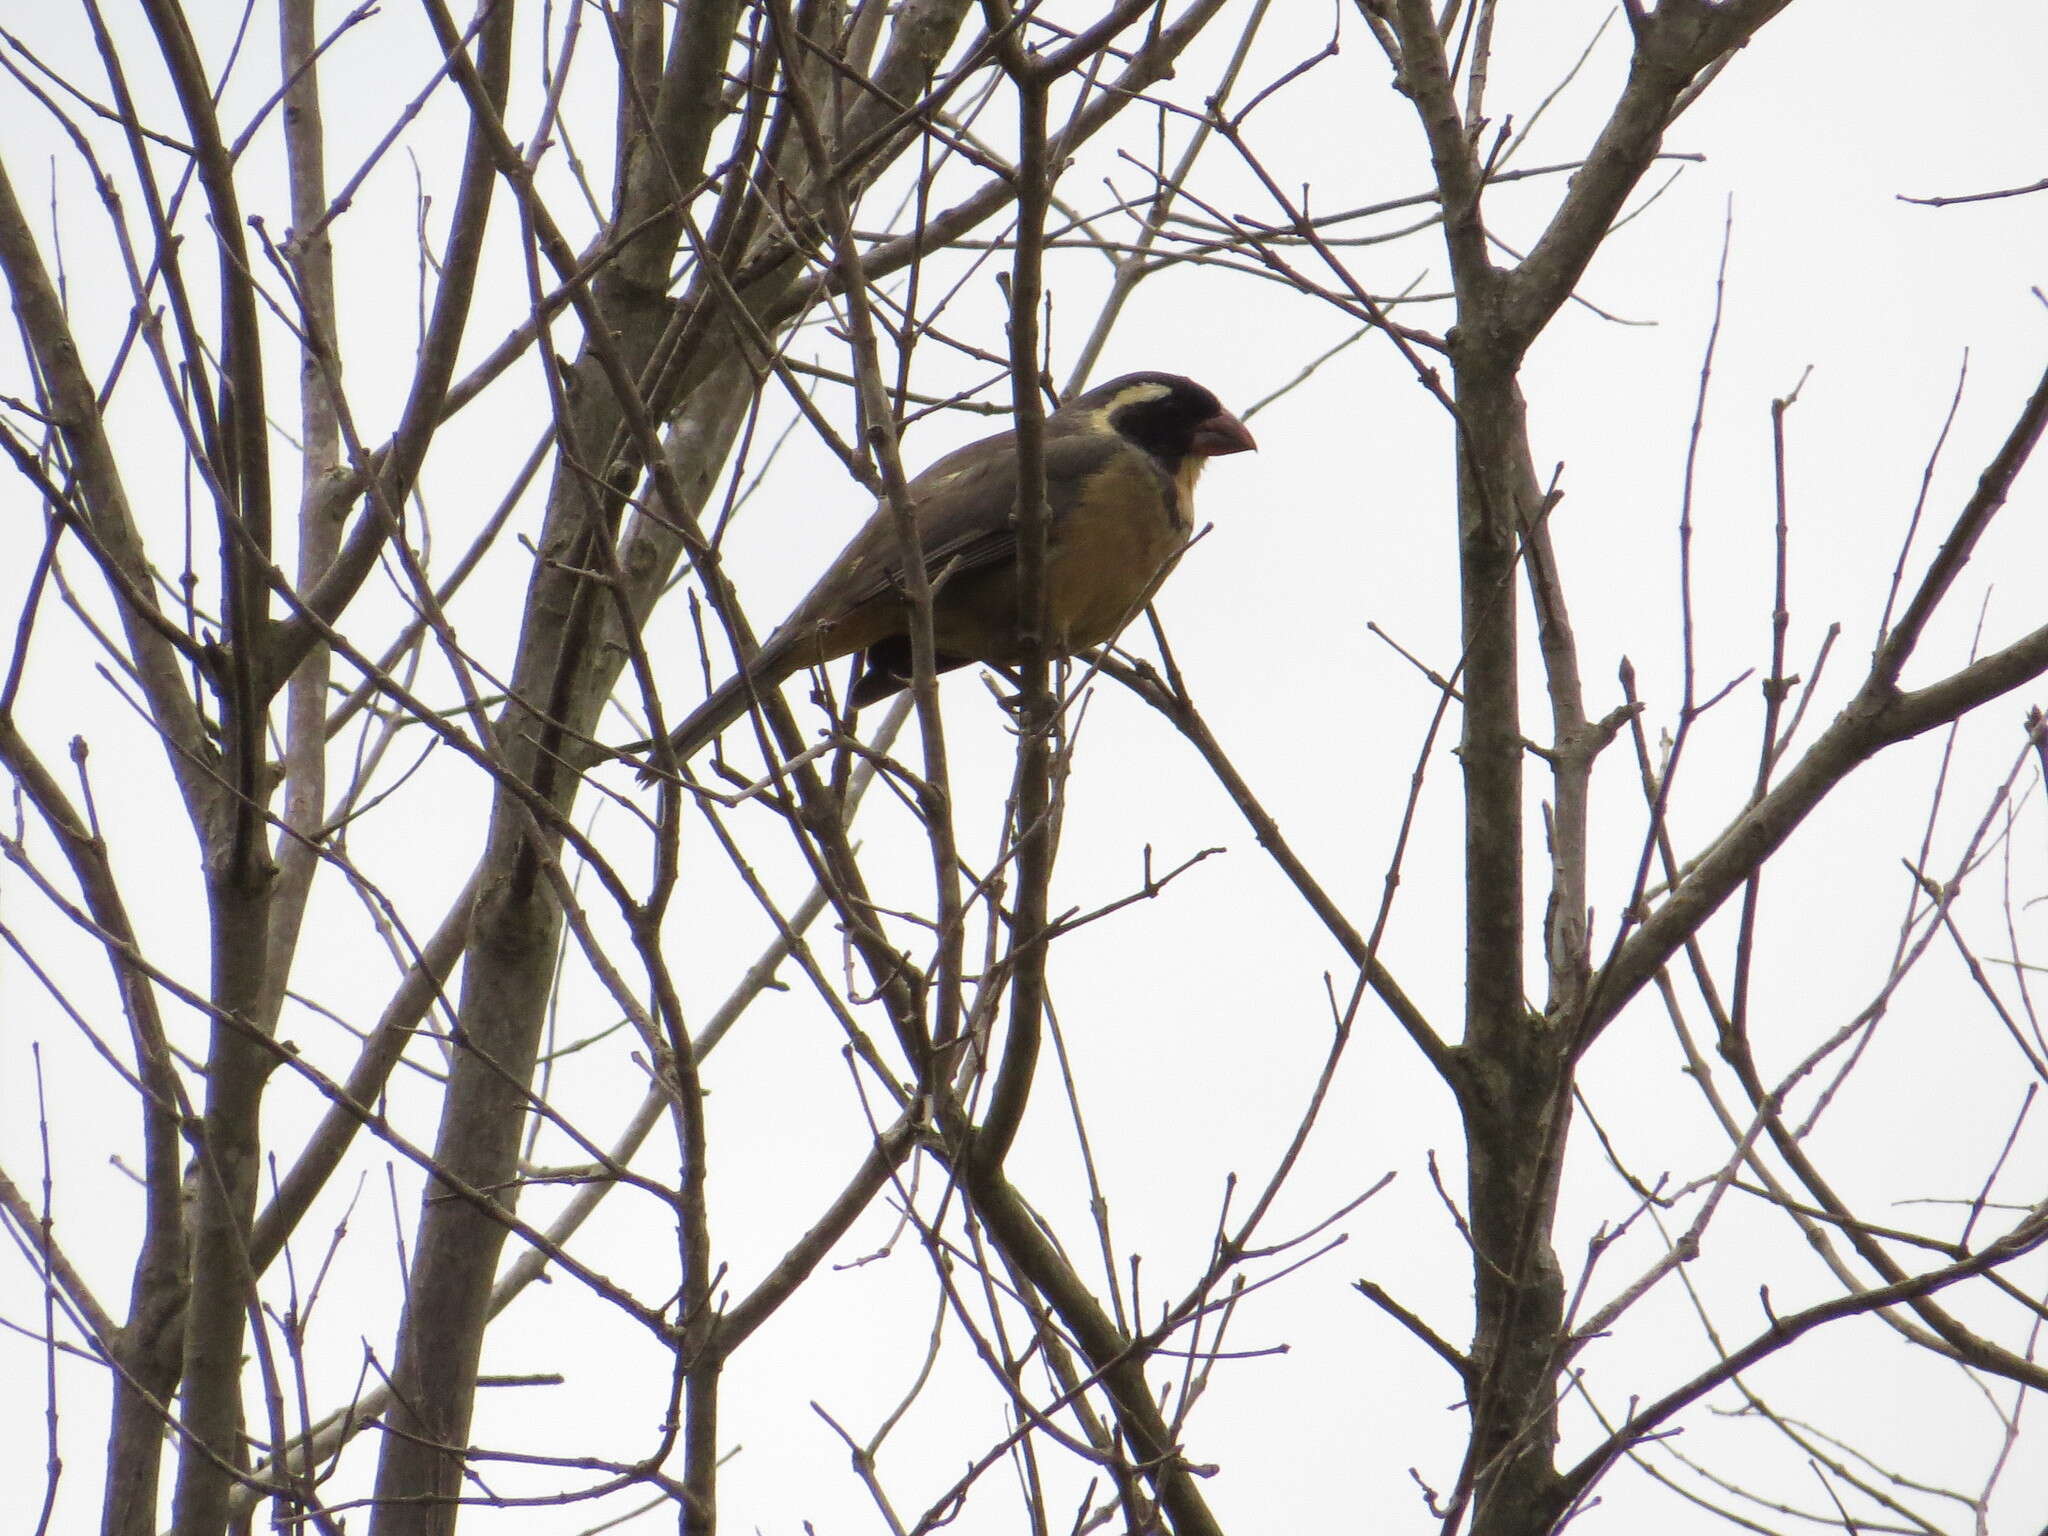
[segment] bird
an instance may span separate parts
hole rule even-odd
[[[1069,655],[1111,639],[1150,599],[1194,531],[1192,498],[1196,480],[1210,457],[1257,449],[1251,433],[1208,389],[1182,375],[1138,371],[1112,379],[1072,398],[1044,419],[1048,654]],[[1027,659],[1018,613],[1017,444],[1014,431],[1004,431],[947,453],[906,487],[932,597],[935,670],[944,672],[976,661],[1010,667]],[[911,605],[904,588],[903,553],[894,517],[882,504],[743,670],[714,690],[667,738],[679,764],[745,715],[755,699],[805,669],[860,652],[848,703],[854,711],[904,689],[911,682]],[[643,784],[660,776],[651,764],[639,774]],[[627,754],[652,745],[642,741],[617,750]]]

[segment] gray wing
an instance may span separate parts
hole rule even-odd
[[[1015,559],[1016,537],[1012,521],[1017,492],[1015,439],[1008,432],[967,446],[937,461],[910,485],[927,577],[959,574]],[[903,566],[898,530],[884,506],[848,545],[829,574],[800,605],[792,621],[815,622],[902,588]],[[1044,451],[1049,511],[1055,525],[1076,500],[1086,477],[1114,457],[1124,445],[1114,436],[1049,432]]]
[[[903,566],[895,525],[885,506],[871,517],[784,623],[766,640],[749,671],[726,681],[670,734],[678,758],[687,758],[746,713],[756,689],[773,687],[798,667],[821,622],[840,618],[862,605],[900,588]],[[964,446],[936,462],[909,484],[928,577],[960,573],[1013,560],[1017,543],[1011,521],[1016,495],[1014,437],[1007,432]],[[1048,420],[1045,454],[1048,505],[1054,528],[1079,499],[1088,478],[1126,448],[1116,436],[1078,431],[1056,417]]]

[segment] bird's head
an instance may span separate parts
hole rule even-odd
[[[1255,440],[1241,421],[1222,406],[1214,394],[1191,379],[1167,373],[1145,372],[1123,375],[1091,389],[1069,402],[1062,411],[1091,418],[1161,459],[1171,463],[1257,449]]]

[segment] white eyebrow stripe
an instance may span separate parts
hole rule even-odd
[[[1100,407],[1089,413],[1088,419],[1093,426],[1106,428],[1113,413],[1128,406],[1165,398],[1174,393],[1170,387],[1159,383],[1140,383],[1120,391]]]

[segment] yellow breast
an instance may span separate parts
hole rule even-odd
[[[1173,481],[1172,493],[1152,465],[1134,457],[1116,461],[1091,477],[1087,489],[1055,529],[1047,572],[1055,642],[1063,651],[1084,648],[1107,640],[1141,609],[1163,578],[1170,560],[1184,545],[1192,526],[1191,491],[1201,462],[1190,458]]]

